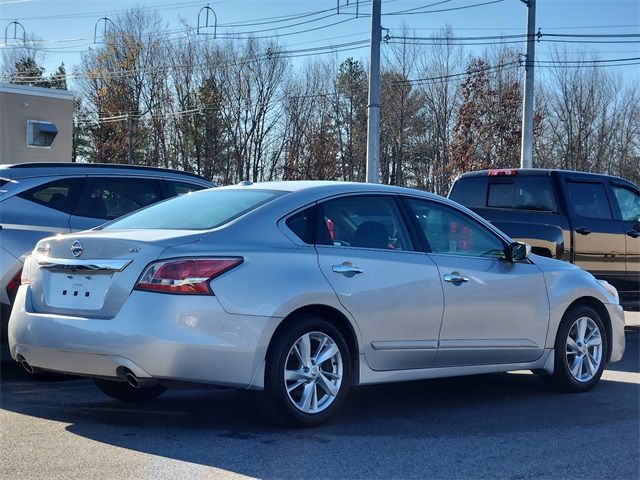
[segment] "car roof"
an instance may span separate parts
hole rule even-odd
[[[558,173],[564,176],[568,176],[589,179],[587,178],[597,179],[608,178],[618,180],[624,183],[634,184],[623,178],[611,175],[597,173],[576,171],[561,169],[539,168],[524,169],[518,168],[507,168],[505,169],[488,169],[469,172],[464,173],[459,176],[459,179],[464,178],[476,177],[499,178],[504,178],[509,176],[490,176],[488,172],[509,171],[515,171],[517,176],[544,176],[549,175],[552,173]]]
[[[132,165],[96,163],[45,162],[29,162],[31,163],[12,164],[0,166],[0,177],[13,180],[33,177],[50,176],[56,176],[74,174],[81,174],[85,175],[98,174],[105,174],[138,175],[187,177],[198,180],[213,186],[213,183],[198,175],[193,173],[164,168]]]
[[[358,182],[338,181],[315,181],[301,180],[299,181],[249,182],[244,182],[234,185],[219,187],[222,189],[249,189],[272,190],[291,192],[311,192],[326,195],[346,193],[372,192],[399,193],[414,195],[438,197],[437,195],[415,189],[404,187],[380,184]]]

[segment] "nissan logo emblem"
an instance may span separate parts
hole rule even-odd
[[[83,248],[79,241],[74,241],[71,246],[70,248],[71,252],[74,257],[78,257],[82,254],[83,250]]]

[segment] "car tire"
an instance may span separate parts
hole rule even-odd
[[[554,373],[550,375],[540,375],[546,386],[557,391],[572,393],[586,392],[595,386],[600,379],[606,363],[608,348],[606,331],[601,317],[594,309],[587,305],[576,305],[566,312],[559,326],[554,347]]]
[[[352,364],[350,350],[342,334],[331,322],[319,317],[302,317],[290,325],[274,339],[266,359],[264,391],[256,392],[254,399],[258,410],[270,421],[280,426],[312,427],[322,424],[339,409],[347,395],[351,380]]]
[[[111,397],[129,403],[140,403],[150,401],[162,395],[167,389],[163,386],[159,384],[151,386],[135,388],[124,381],[116,381],[100,379],[94,379],[95,384],[102,392]]]

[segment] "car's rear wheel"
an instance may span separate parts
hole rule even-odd
[[[256,403],[262,413],[275,423],[299,426],[315,426],[321,424],[338,409],[347,394],[351,378],[351,355],[347,344],[342,334],[333,324],[323,318],[310,317],[299,319],[275,339],[266,362],[265,379],[265,389],[256,396]]]
[[[95,383],[102,392],[111,397],[129,403],[138,403],[150,401],[160,396],[166,391],[166,387],[159,384],[137,388],[124,381],[115,381],[100,379],[94,379]]]
[[[588,305],[577,305],[568,310],[560,323],[555,344],[554,374],[541,377],[552,388],[566,392],[582,392],[590,390],[600,379],[606,362],[607,346],[607,340],[603,321],[597,312]]]

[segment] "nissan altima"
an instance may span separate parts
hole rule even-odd
[[[42,239],[25,263],[9,326],[10,354],[30,372],[44,370],[91,377],[103,392],[122,401],[152,400],[176,381],[218,385],[254,391],[258,407],[274,421],[305,427],[322,423],[341,406],[350,386],[527,369],[539,374],[543,383],[565,392],[585,392],[598,382],[606,364],[620,360],[624,351],[624,317],[614,288],[571,264],[530,254],[527,244],[517,243],[466,208],[439,196],[406,188],[339,182],[244,183],[239,185],[190,193],[143,209],[91,231]]]

